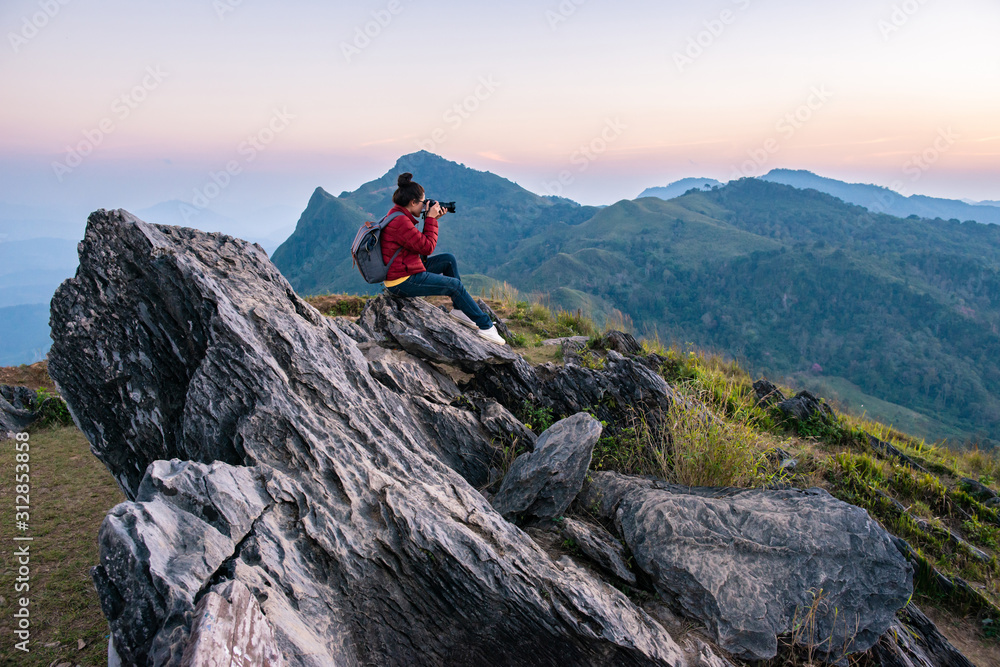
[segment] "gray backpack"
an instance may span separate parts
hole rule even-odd
[[[385,282],[389,267],[403,249],[399,248],[392,256],[388,264],[384,263],[382,254],[381,241],[381,234],[385,227],[395,219],[406,214],[400,211],[385,216],[380,222],[365,222],[358,231],[352,245],[351,252],[354,262],[366,282],[372,284]]]

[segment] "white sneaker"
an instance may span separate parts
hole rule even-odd
[[[505,345],[506,341],[500,336],[495,326],[491,325],[490,329],[479,329],[479,336],[498,345]]]
[[[462,311],[457,309],[453,309],[448,313],[452,318],[465,325],[471,328],[478,329],[478,325]]]

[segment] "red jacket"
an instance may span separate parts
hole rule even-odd
[[[425,271],[426,269],[420,257],[422,255],[427,256],[432,253],[436,245],[438,234],[438,224],[436,218],[426,217],[422,233],[417,228],[418,220],[404,208],[397,205],[390,210],[390,214],[396,211],[401,211],[405,214],[396,218],[384,229],[380,237],[383,258],[383,262],[389,262],[396,250],[402,246],[402,250],[388,269],[387,280],[393,280]]]

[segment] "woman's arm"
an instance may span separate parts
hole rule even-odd
[[[397,227],[396,232],[392,237],[405,249],[421,255],[430,255],[435,248],[438,236],[438,224],[436,219],[431,217],[425,218],[423,232],[419,231],[406,216],[401,216],[389,224],[390,227]]]

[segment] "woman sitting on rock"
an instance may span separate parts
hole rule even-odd
[[[389,262],[395,252],[402,249],[388,269],[385,290],[389,293],[398,296],[414,297],[434,295],[451,296],[453,307],[449,315],[467,326],[478,329],[479,335],[487,340],[501,345],[506,344],[489,317],[479,307],[462,284],[455,257],[449,253],[429,256],[436,246],[438,234],[438,219],[447,213],[435,202],[427,212],[422,233],[417,229],[418,217],[428,206],[423,187],[412,180],[412,173],[403,173],[398,178],[398,187],[392,198],[395,205],[388,214],[401,210],[405,215],[397,216],[381,233],[381,245],[384,262]],[[421,257],[426,255],[426,266]]]

